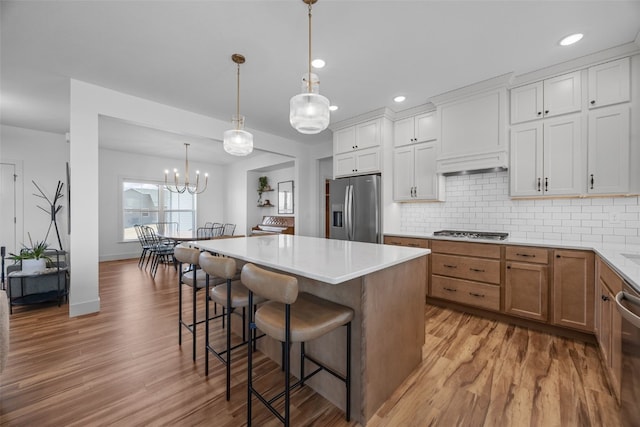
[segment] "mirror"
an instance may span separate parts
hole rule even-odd
[[[278,182],[278,214],[294,214],[294,202],[293,185],[293,181]]]

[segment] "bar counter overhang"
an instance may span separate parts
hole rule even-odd
[[[247,262],[298,277],[300,290],[353,308],[355,313],[352,325],[352,402],[351,417],[364,426],[380,407],[421,362],[425,330],[424,307],[428,249],[422,249],[290,235],[267,235],[263,236],[190,242],[191,246],[237,259],[242,263]],[[306,352],[340,372],[344,372],[345,328],[339,329],[306,345]],[[323,372],[305,383],[344,411],[344,383]],[[281,344],[271,339],[261,339],[257,347],[280,364]],[[292,374],[296,375],[299,370],[299,346],[295,344],[292,348]]]

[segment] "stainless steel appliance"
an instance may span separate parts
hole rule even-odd
[[[621,385],[621,403],[620,410],[622,426],[640,426],[640,295],[627,284],[625,284],[622,291],[616,295],[616,306],[622,318],[622,362]]]
[[[441,230],[433,233],[435,237],[436,236],[452,237],[456,238],[467,239],[477,239],[500,240],[504,240],[508,237],[508,233],[498,232],[471,231],[453,230]]]
[[[330,197],[330,238],[335,239],[377,243],[382,243],[381,228],[381,180],[379,175],[366,175],[361,176],[331,180],[329,189]]]

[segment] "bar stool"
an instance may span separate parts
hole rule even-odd
[[[179,273],[178,283],[179,289],[179,346],[182,342],[182,328],[185,327],[193,336],[193,341],[192,356],[194,362],[196,359],[196,333],[197,325],[204,322],[207,319],[197,320],[197,292],[206,287],[206,273],[200,269],[199,262],[200,251],[196,248],[192,248],[182,245],[177,245],[174,250],[174,257],[179,263],[178,267]],[[192,287],[192,302],[193,306],[192,319],[192,323],[183,322],[182,295],[182,284]],[[225,282],[225,279],[216,278],[213,284],[218,285]],[[185,272],[182,264],[189,264],[189,269]],[[208,307],[208,299],[206,305]]]
[[[304,382],[322,370],[326,371],[344,382],[346,387],[346,420],[350,422],[351,368],[351,324],[354,314],[352,309],[306,293],[299,293],[298,282],[295,277],[268,271],[249,263],[242,268],[241,281],[249,290],[249,306],[253,303],[254,293],[268,300],[249,315],[251,330],[259,329],[269,336],[283,343],[285,383],[285,390],[269,400],[253,388],[252,375],[253,352],[252,345],[248,346],[248,382],[247,425],[251,427],[251,403],[253,394],[287,427],[290,421],[290,391],[298,386],[303,386]],[[346,375],[342,375],[304,353],[304,343],[331,332],[341,326],[346,326],[347,333],[346,352]],[[290,345],[295,342],[301,343],[300,365],[300,376],[298,381],[291,386],[290,381]],[[305,377],[304,367],[305,359],[319,367]],[[284,396],[284,417],[272,404],[283,396]]]
[[[236,263],[234,259],[215,256],[204,251],[199,258],[199,262],[202,269],[206,274],[206,284],[207,294],[214,303],[222,305],[223,310],[222,314],[209,317],[209,305],[207,301],[205,322],[206,332],[206,346],[205,373],[208,377],[209,367],[209,352],[213,353],[226,367],[226,400],[230,400],[230,385],[231,351],[248,343],[245,333],[246,329],[246,314],[245,309],[248,305],[249,290],[240,282],[236,268]],[[218,351],[210,344],[209,329],[209,322],[221,316],[223,320],[222,325],[224,329],[226,319],[226,350]],[[242,317],[242,342],[231,348],[231,317],[233,313]],[[227,283],[215,286],[210,290],[211,276],[218,280],[223,280]],[[265,300],[254,298],[254,305]],[[242,307],[242,314],[238,314],[234,309]]]

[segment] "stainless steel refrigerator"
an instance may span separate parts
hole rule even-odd
[[[330,199],[330,238],[335,239],[377,243],[382,243],[381,228],[381,180],[379,175],[366,175],[361,176],[331,180],[329,189]]]

